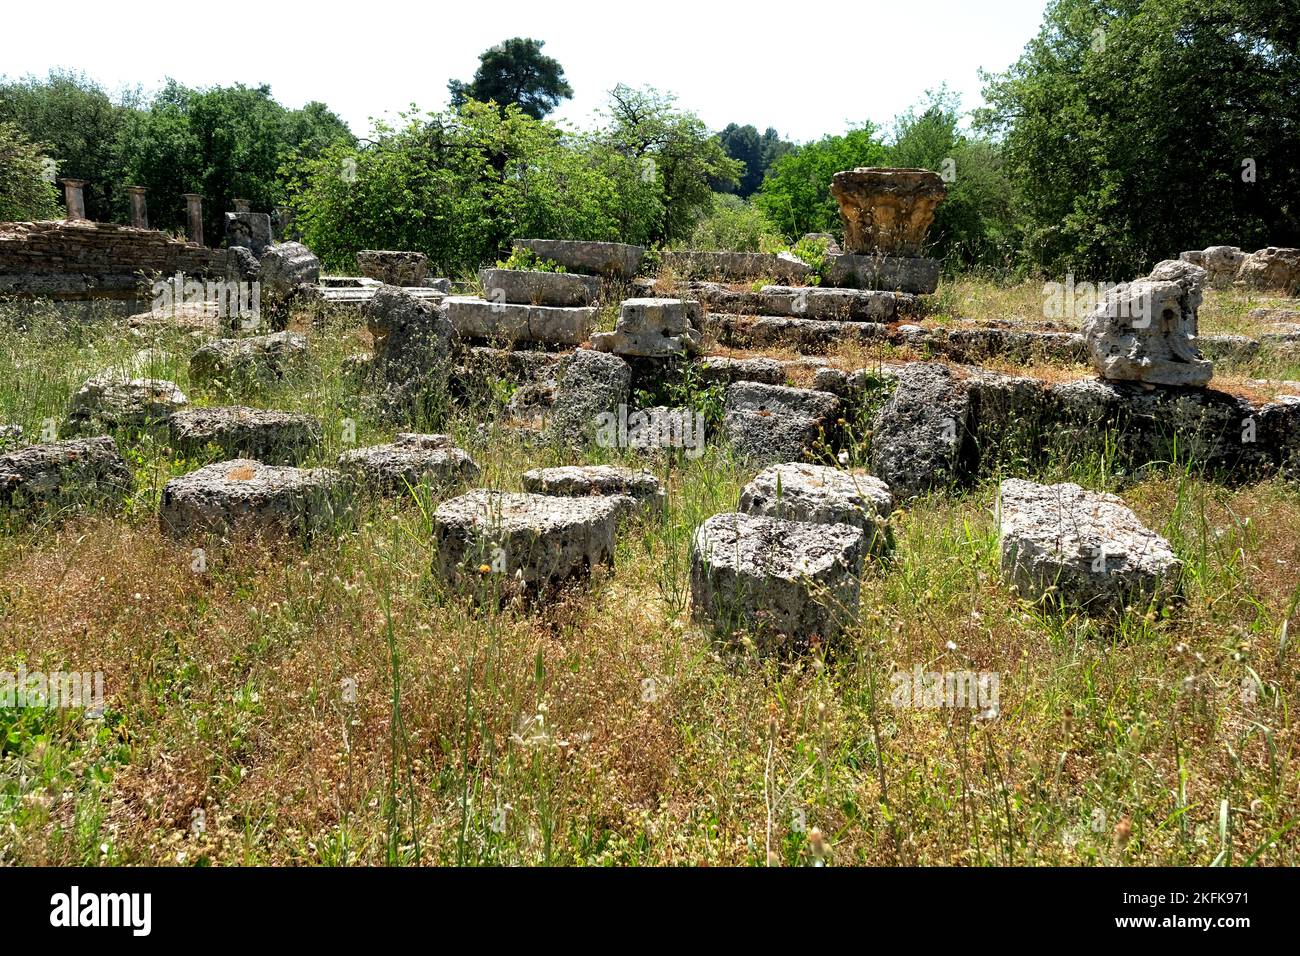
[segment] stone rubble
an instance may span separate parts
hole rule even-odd
[[[1177,591],[1181,565],[1167,541],[1146,528],[1118,496],[1088,491],[1072,483],[1045,485],[1019,479],[1007,479],[1001,484],[997,507],[1002,571],[1023,598],[1081,610],[1090,614],[1119,613],[1130,607],[1141,613],[1169,602]]]

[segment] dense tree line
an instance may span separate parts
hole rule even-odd
[[[301,109],[289,110],[274,100],[268,87],[234,86],[195,90],[171,80],[148,101],[137,90],[111,96],[92,79],[56,70],[47,77],[0,81],[0,121],[11,124],[40,149],[42,158],[52,160],[58,178],[85,178],[87,215],[99,221],[129,220],[127,184],[147,187],[151,226],[167,229],[183,228],[185,216],[184,192],[197,192],[205,196],[205,235],[220,237],[223,213],[232,208],[234,197],[250,199],[258,209],[270,209],[288,200],[282,166],[314,155],[334,142],[355,142],[345,124],[321,103],[309,103]]]

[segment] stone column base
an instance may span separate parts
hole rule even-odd
[[[930,294],[936,292],[940,271],[940,262],[934,259],[844,254],[836,257],[828,257],[830,271],[829,280],[831,286],[878,290],[898,291],[915,294]]]

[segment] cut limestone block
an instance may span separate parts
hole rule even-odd
[[[620,513],[625,506],[617,497],[568,497],[496,492],[480,489],[443,503],[434,514],[433,527],[437,548],[435,568],[443,579],[453,583],[484,579],[490,575],[500,575],[499,594],[522,591],[533,595],[553,589],[571,578],[586,579],[597,565],[613,565],[615,533]]]
[[[617,356],[588,349],[578,349],[573,352],[557,370],[557,383],[547,431],[553,440],[576,448],[596,438],[611,415],[617,420],[620,406],[626,406],[630,393],[631,370],[627,362]]]
[[[623,301],[615,332],[593,334],[591,341],[594,349],[630,357],[665,358],[697,353],[700,345],[699,336],[690,321],[700,313],[698,302],[666,298],[636,298]]]
[[[427,276],[428,260],[426,255],[418,252],[385,250],[361,250],[355,254],[361,276],[374,279],[384,284],[400,287],[423,287]]]
[[[65,504],[79,501],[114,501],[122,498],[130,491],[132,476],[112,437],[103,436],[86,439],[77,439],[28,446],[0,455],[0,505],[20,508],[39,503]]]
[[[201,346],[189,360],[190,379],[197,384],[217,379],[229,384],[233,379],[246,377],[266,384],[284,377],[294,366],[302,363],[308,352],[308,341],[305,335],[291,332],[280,332],[267,335],[240,338],[220,339]]]
[[[172,414],[187,405],[188,399],[174,382],[158,379],[124,379],[112,373],[91,378],[70,398],[65,428],[68,433],[77,435],[117,428],[140,428],[165,422]]]
[[[663,268],[688,277],[740,282],[766,278],[784,282],[799,282],[807,280],[813,273],[812,267],[791,253],[772,254],[743,252],[686,250],[665,252],[662,257]]]
[[[846,344],[868,345],[882,343],[890,338],[890,327],[882,323],[859,321],[844,322],[826,319],[805,319],[781,317],[753,317],[714,312],[703,316],[700,322],[700,330],[722,347],[748,349],[786,348],[806,354],[831,351]]]
[[[390,444],[348,450],[338,457],[338,466],[341,471],[354,477],[365,487],[377,494],[385,496],[402,496],[423,484],[441,485],[473,481],[480,471],[467,452],[455,446],[449,436],[402,433]]]
[[[889,538],[886,531],[893,504],[892,495],[884,482],[862,471],[843,471],[831,467],[801,463],[783,463],[766,468],[744,487],[740,501],[740,512],[818,524],[848,524],[864,530],[866,551],[884,550]]]
[[[930,294],[936,291],[940,274],[940,262],[934,259],[844,254],[827,258],[831,286],[894,291],[913,294]]]
[[[215,446],[224,458],[252,458],[267,464],[287,464],[300,462],[321,442],[321,426],[317,419],[309,415],[237,406],[188,409],[174,414],[168,422],[171,444],[188,455],[197,456],[210,446]]]
[[[692,618],[711,627],[723,638],[734,639],[737,631],[751,632],[761,654],[780,654],[807,649],[814,639],[832,645],[856,616],[864,546],[862,530],[847,524],[813,524],[745,514],[733,513],[712,516],[696,530],[693,540],[691,574]]]
[[[773,385],[782,385],[785,380],[785,369],[782,363],[774,359],[764,358],[739,359],[722,356],[705,356],[693,364],[701,380],[707,383],[731,384],[740,381],[750,381]]]
[[[1164,604],[1176,593],[1181,565],[1167,541],[1145,527],[1121,499],[1112,495],[1088,491],[1072,483],[1045,485],[1019,479],[1003,480],[997,506],[1003,574],[1016,585],[1022,597],[1080,609],[1090,613],[1117,612],[1132,606],[1140,610]]]
[[[294,536],[308,536],[326,529],[346,510],[345,481],[338,472],[322,468],[306,469],[269,465],[247,459],[239,459],[210,465],[169,481],[163,489],[159,513],[160,525],[164,532],[178,539],[207,534],[227,535],[234,532]]]
[[[513,243],[514,248],[525,248],[545,260],[553,261],[570,272],[629,279],[635,276],[639,269],[646,250],[641,247],[616,243],[562,240],[516,239]]]
[[[955,483],[964,477],[963,450],[973,429],[972,399],[965,381],[948,366],[937,363],[915,363],[900,368],[895,394],[878,412],[873,425],[872,454],[872,472],[887,483],[897,498],[907,498]]]
[[[840,398],[829,393],[749,382],[739,382],[728,387],[724,400],[724,432],[740,456],[760,465],[801,460],[823,432],[833,427],[841,408]]]
[[[484,291],[484,298],[490,302],[565,307],[586,307],[596,302],[600,294],[600,277],[568,273],[550,273],[537,271],[491,268],[480,270],[479,275]]]
[[[567,497],[603,496],[627,498],[631,507],[640,507],[656,513],[662,510],[666,497],[662,484],[652,473],[608,465],[589,465],[535,469],[524,473],[522,477],[525,490],[534,493]]]
[[[712,311],[752,316],[770,316],[814,320],[891,322],[917,309],[916,296],[890,291],[803,286],[803,287],[771,285],[762,287],[758,292],[748,289],[737,290],[717,283],[700,282],[689,284],[689,293],[708,306]]]
[[[507,342],[535,342],[544,344],[573,346],[587,341],[596,325],[597,309],[590,307],[558,307],[503,303],[468,297],[453,296],[446,299],[447,317],[460,338]]]

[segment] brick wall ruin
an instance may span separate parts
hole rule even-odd
[[[143,281],[146,288],[155,276],[179,273],[198,278],[216,278],[225,276],[227,249],[211,249],[171,237],[161,231],[83,220],[12,223],[0,223],[0,296],[43,297],[66,300],[113,299],[135,299]]]

